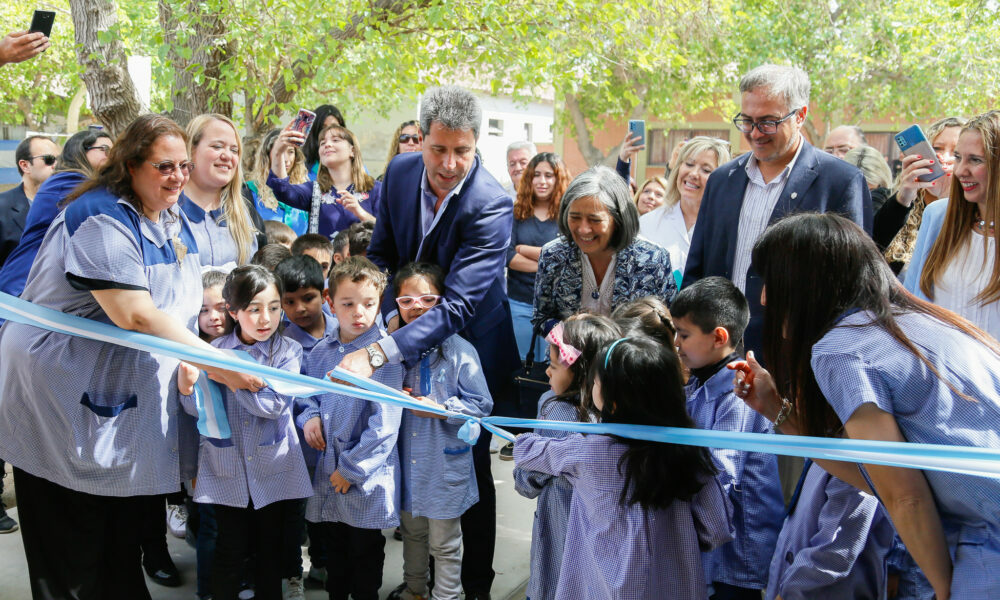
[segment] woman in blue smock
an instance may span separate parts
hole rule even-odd
[[[30,269],[47,230],[58,212],[63,209],[62,203],[71,192],[104,164],[113,145],[112,139],[107,133],[88,129],[75,134],[68,139],[58,160],[55,171],[41,186],[32,202],[26,218],[24,231],[20,242],[7,258],[0,273],[0,291],[17,296],[22,292]]]
[[[754,247],[753,263],[766,284],[760,299],[765,306],[765,355],[772,372],[764,371],[751,354],[734,380],[735,392],[787,434],[1000,448],[1000,343],[959,316],[906,293],[874,243],[860,227],[834,214],[801,214],[784,219],[767,230]],[[936,598],[1000,598],[1000,479],[961,474],[817,460],[826,471],[863,491],[873,490],[887,510],[903,542],[935,590]],[[755,374],[748,385],[744,371]]]
[[[75,337],[9,321],[0,330],[0,455],[13,464],[23,539],[33,598],[150,598],[140,564],[139,542],[142,518],[150,496],[179,490],[176,370],[179,361],[109,343]],[[22,297],[39,305],[205,349],[212,348],[195,334],[201,299],[200,261],[189,223],[176,205],[190,169],[183,131],[169,118],[149,113],[127,127],[113,148],[102,171],[70,196],[71,203],[51,224],[31,269]],[[234,388],[260,389],[260,378],[211,369],[210,376]]]

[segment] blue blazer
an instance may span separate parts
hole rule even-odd
[[[769,225],[790,214],[805,212],[836,212],[859,224],[870,234],[873,222],[870,193],[862,172],[852,165],[817,149],[803,139],[801,151],[769,220]],[[706,276],[722,276],[732,280],[740,213],[746,188],[749,182],[745,168],[751,154],[749,152],[717,168],[708,179],[695,227],[685,269],[682,288]],[[744,337],[745,349],[754,351],[761,360],[763,315],[760,299],[763,283],[752,263],[747,274],[745,294],[749,304],[751,318]]]
[[[5,192],[0,193],[0,266],[5,262],[20,240],[25,227],[25,221],[30,205],[24,191],[23,183]]]
[[[513,201],[476,157],[461,191],[450,200],[439,220],[427,235],[419,255],[423,235],[421,225],[421,181],[424,165],[421,153],[404,153],[394,158],[386,170],[375,228],[366,256],[392,275],[407,263],[418,260],[438,264],[446,273],[444,296],[442,302],[420,318],[391,334],[406,364],[417,365],[422,357],[456,332],[472,343],[479,355],[491,394],[498,401],[519,362],[510,311],[504,284],[504,268],[513,220]],[[395,309],[394,295],[386,292],[383,302],[383,315]]]

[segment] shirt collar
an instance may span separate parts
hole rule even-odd
[[[421,183],[420,187],[423,197],[429,198],[433,197],[436,203],[437,196],[431,187],[428,180],[426,167],[424,167],[421,177]],[[466,174],[464,178],[451,190],[446,195],[442,204],[442,205],[450,200],[450,198],[460,193],[473,169],[475,165],[472,166]]]
[[[177,203],[161,212],[159,221],[155,223],[137,209],[131,202],[124,198],[118,198],[117,202],[138,215],[140,219],[140,230],[144,237],[153,243],[158,247],[162,247],[170,238],[180,237],[181,225],[180,210]]]
[[[329,342],[353,350],[363,348],[381,339],[382,335],[381,331],[375,323],[366,331],[350,342],[346,343],[341,342],[339,334],[340,327],[339,322],[330,327],[329,320],[327,316],[328,324],[326,338]]]
[[[802,137],[801,133],[798,133],[799,137],[798,147],[792,159],[779,175],[767,183],[764,183],[763,178],[760,172],[757,159],[751,150],[749,158],[745,166],[746,174],[753,183],[763,186],[785,181],[796,163],[805,144],[805,140]]]
[[[226,226],[223,220],[224,208],[221,206],[217,209],[206,211],[189,198],[189,197],[182,193],[181,197],[178,203],[187,216],[190,221],[196,223],[202,223],[208,213],[219,226]]]

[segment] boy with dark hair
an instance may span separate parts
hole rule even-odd
[[[333,260],[334,264],[338,264],[347,258],[351,256],[350,245],[349,228],[337,233],[333,239]]]
[[[772,432],[771,423],[733,394],[732,375],[724,366],[741,358],[737,351],[749,320],[748,302],[740,291],[730,280],[720,277],[707,277],[681,290],[676,296],[670,310],[677,332],[675,343],[681,360],[691,371],[691,378],[685,388],[689,412],[698,427],[713,430],[762,433]],[[767,572],[781,526],[784,504],[781,490],[776,457],[770,454],[713,448],[712,454],[720,470],[718,477],[733,505],[736,534],[734,540],[702,556],[713,591],[712,600],[723,600],[761,597],[761,590],[767,586]]]
[[[349,251],[351,256],[366,256],[368,247],[370,243],[374,229],[374,223],[369,221],[352,224],[348,229]]]
[[[270,243],[257,250],[251,259],[250,263],[254,265],[260,265],[272,272],[280,262],[291,256],[291,252],[283,245],[274,243]]]
[[[301,255],[311,256],[320,264],[324,274],[328,273],[333,261],[334,248],[329,239],[319,234],[308,233],[298,237],[293,243],[291,247],[292,254],[296,256]]]
[[[290,250],[292,244],[297,237],[294,230],[283,222],[268,220],[263,222],[268,245],[273,244],[279,244],[286,247]]]

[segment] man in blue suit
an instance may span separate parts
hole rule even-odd
[[[747,73],[740,81],[741,111],[733,120],[752,150],[720,167],[708,178],[685,268],[683,288],[703,277],[716,275],[729,278],[744,292],[750,305],[751,319],[745,334],[745,346],[761,360],[763,312],[761,302],[762,283],[750,260],[754,244],[767,226],[783,217],[796,212],[835,212],[853,220],[870,233],[873,219],[870,195],[864,176],[856,167],[811,146],[800,132],[808,111],[810,84],[808,77],[800,68],[764,64]]]
[[[474,95],[454,85],[430,90],[422,99],[420,122],[424,140],[422,153],[399,154],[388,166],[383,182],[382,199],[367,257],[391,274],[410,261],[422,260],[440,265],[447,274],[442,301],[421,317],[369,347],[346,356],[341,366],[365,376],[386,361],[413,365],[449,336],[458,333],[471,342],[478,352],[494,403],[503,407],[511,393],[512,373],[519,363],[510,310],[504,287],[504,266],[513,220],[513,202],[498,182],[486,171],[475,153],[483,111]],[[480,499],[462,518],[464,551],[461,580],[467,599],[488,599],[494,575],[492,565],[495,542],[496,501],[489,455],[489,434],[483,431],[473,453]],[[394,299],[388,293],[383,301],[383,313],[394,309]]]

